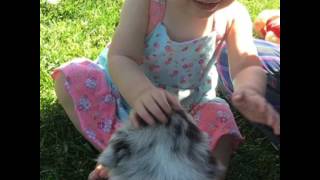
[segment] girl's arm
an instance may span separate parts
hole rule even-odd
[[[167,120],[164,113],[170,113],[171,109],[169,102],[172,104],[178,104],[177,99],[165,91],[155,87],[140,69],[137,64],[142,63],[144,54],[144,40],[147,29],[149,8],[149,0],[126,0],[122,9],[119,24],[113,37],[108,56],[110,73],[113,81],[117,86],[121,94],[136,113],[134,116],[130,116],[137,127],[138,125],[138,118],[140,118],[149,124],[154,124],[156,118],[163,122]]]
[[[148,17],[148,0],[126,0],[123,6],[120,16],[120,21],[118,26],[113,37],[112,41],[108,55],[109,63],[110,74],[114,83],[117,85],[121,94],[131,106],[138,96],[140,94],[145,90],[152,87],[151,82],[147,78],[142,71],[140,71],[137,64],[141,63],[143,59],[144,39],[147,27]]]
[[[230,67],[231,76],[233,80],[234,86],[234,90],[246,88],[252,89],[256,91],[261,95],[264,96],[266,84],[266,74],[262,67],[262,65],[257,55],[257,50],[254,43],[252,32],[252,23],[249,14],[247,10],[244,6],[239,3],[234,3],[232,9],[234,9],[229,11],[233,13],[233,20],[228,36],[227,40],[228,48],[228,56]]]
[[[239,111],[250,120],[256,122],[271,126],[276,134],[280,134],[280,119],[279,115],[269,103],[265,100],[266,78],[266,73],[257,55],[257,50],[254,43],[252,32],[252,23],[248,12],[244,6],[237,2],[236,2],[231,5],[229,10],[232,17],[232,21],[227,40],[228,48],[228,56],[230,67],[230,73],[233,80],[234,90],[232,101]]]

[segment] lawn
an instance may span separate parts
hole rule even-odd
[[[122,0],[62,0],[56,5],[49,4],[44,0],[40,0],[40,41],[41,45],[40,52],[40,123],[40,179],[47,180],[62,180],[85,179],[95,164],[94,160],[97,156],[98,152],[92,148],[90,144],[84,140],[71,124],[62,108],[58,103],[53,89],[54,85],[50,73],[54,68],[75,57],[87,57],[91,59],[95,59],[106,44],[111,38],[119,19],[120,8],[123,2]],[[246,122],[242,117],[235,113],[239,125],[242,132],[246,139],[231,161],[230,169],[228,173],[227,180],[277,180],[280,176],[280,167],[279,152],[274,149],[267,138],[261,133]],[[279,0],[240,0],[247,6],[253,19],[262,9],[273,8],[279,8],[280,4]]]

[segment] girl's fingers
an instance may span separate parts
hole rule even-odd
[[[168,99],[168,103],[170,104],[173,109],[179,110],[183,109],[183,108],[180,103],[177,97],[176,97],[170,93],[166,91],[165,92],[166,98]]]
[[[246,100],[246,97],[245,92],[241,91],[239,91],[235,93],[232,96],[232,101],[235,106],[242,109],[243,108],[245,107],[246,103],[245,104]]]
[[[260,98],[255,99],[257,100],[253,100],[256,102],[258,109],[258,113],[262,114],[263,117],[266,118],[269,111],[269,106],[265,99],[260,97]]]
[[[131,112],[129,116],[129,118],[135,128],[139,128],[139,125],[136,112],[132,111]]]
[[[277,135],[280,135],[280,122],[277,122],[273,128],[274,129],[274,133]]]
[[[158,94],[152,94],[152,98],[155,100],[158,105],[159,107],[160,105],[161,110],[165,112],[164,113],[168,114],[167,115],[171,113],[172,110],[170,105],[169,104],[168,99],[166,97],[164,90],[163,90]]]
[[[140,118],[148,124],[150,125],[154,125],[155,124],[155,120],[153,118],[146,109],[143,103],[139,103],[138,105],[137,103],[137,108],[136,112]]]
[[[108,177],[108,173],[106,168],[104,166],[102,169],[100,169],[99,173],[99,177],[102,178],[107,178]]]
[[[97,180],[99,178],[98,175],[97,170],[96,169],[92,171],[89,175],[88,180]]]
[[[243,98],[243,92],[241,91],[237,92],[235,92],[232,96],[232,101],[237,102],[241,102]]]
[[[266,124],[272,128],[275,134],[279,135],[280,133],[280,119],[278,114],[269,103],[268,105],[267,118]]]
[[[147,96],[145,100],[144,102],[143,100],[143,104],[146,109],[153,118],[155,121],[166,122],[166,117],[158,105],[155,101],[152,96]]]
[[[280,117],[278,113],[276,111],[274,117],[275,115],[275,122],[273,126],[274,132],[276,135],[280,135]]]
[[[97,180],[104,179],[108,177],[108,173],[107,168],[101,165],[98,165],[89,175],[88,180]]]
[[[270,107],[268,108],[268,112],[266,116],[267,120],[265,124],[271,127],[273,127],[273,125],[275,121],[273,113]]]

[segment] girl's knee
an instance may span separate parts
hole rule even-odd
[[[70,104],[72,100],[69,94],[66,89],[65,84],[66,80],[65,76],[61,71],[56,77],[54,81],[55,81],[55,90],[57,98],[60,104],[64,105],[65,104]]]
[[[73,101],[71,97],[67,91],[65,85],[66,80],[65,75],[61,72],[56,76],[55,81],[55,87],[56,95],[58,99],[59,102],[76,128],[80,131],[80,123],[77,115],[74,108],[74,105]]]
[[[221,136],[216,144],[216,145],[212,151],[214,157],[216,158],[218,166],[221,168],[222,174],[222,176],[223,178],[228,168],[231,157],[234,151],[235,138],[230,135],[223,135],[222,138]]]

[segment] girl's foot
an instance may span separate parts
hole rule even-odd
[[[101,165],[98,165],[89,175],[88,180],[107,180],[108,178],[108,173],[107,168]]]

